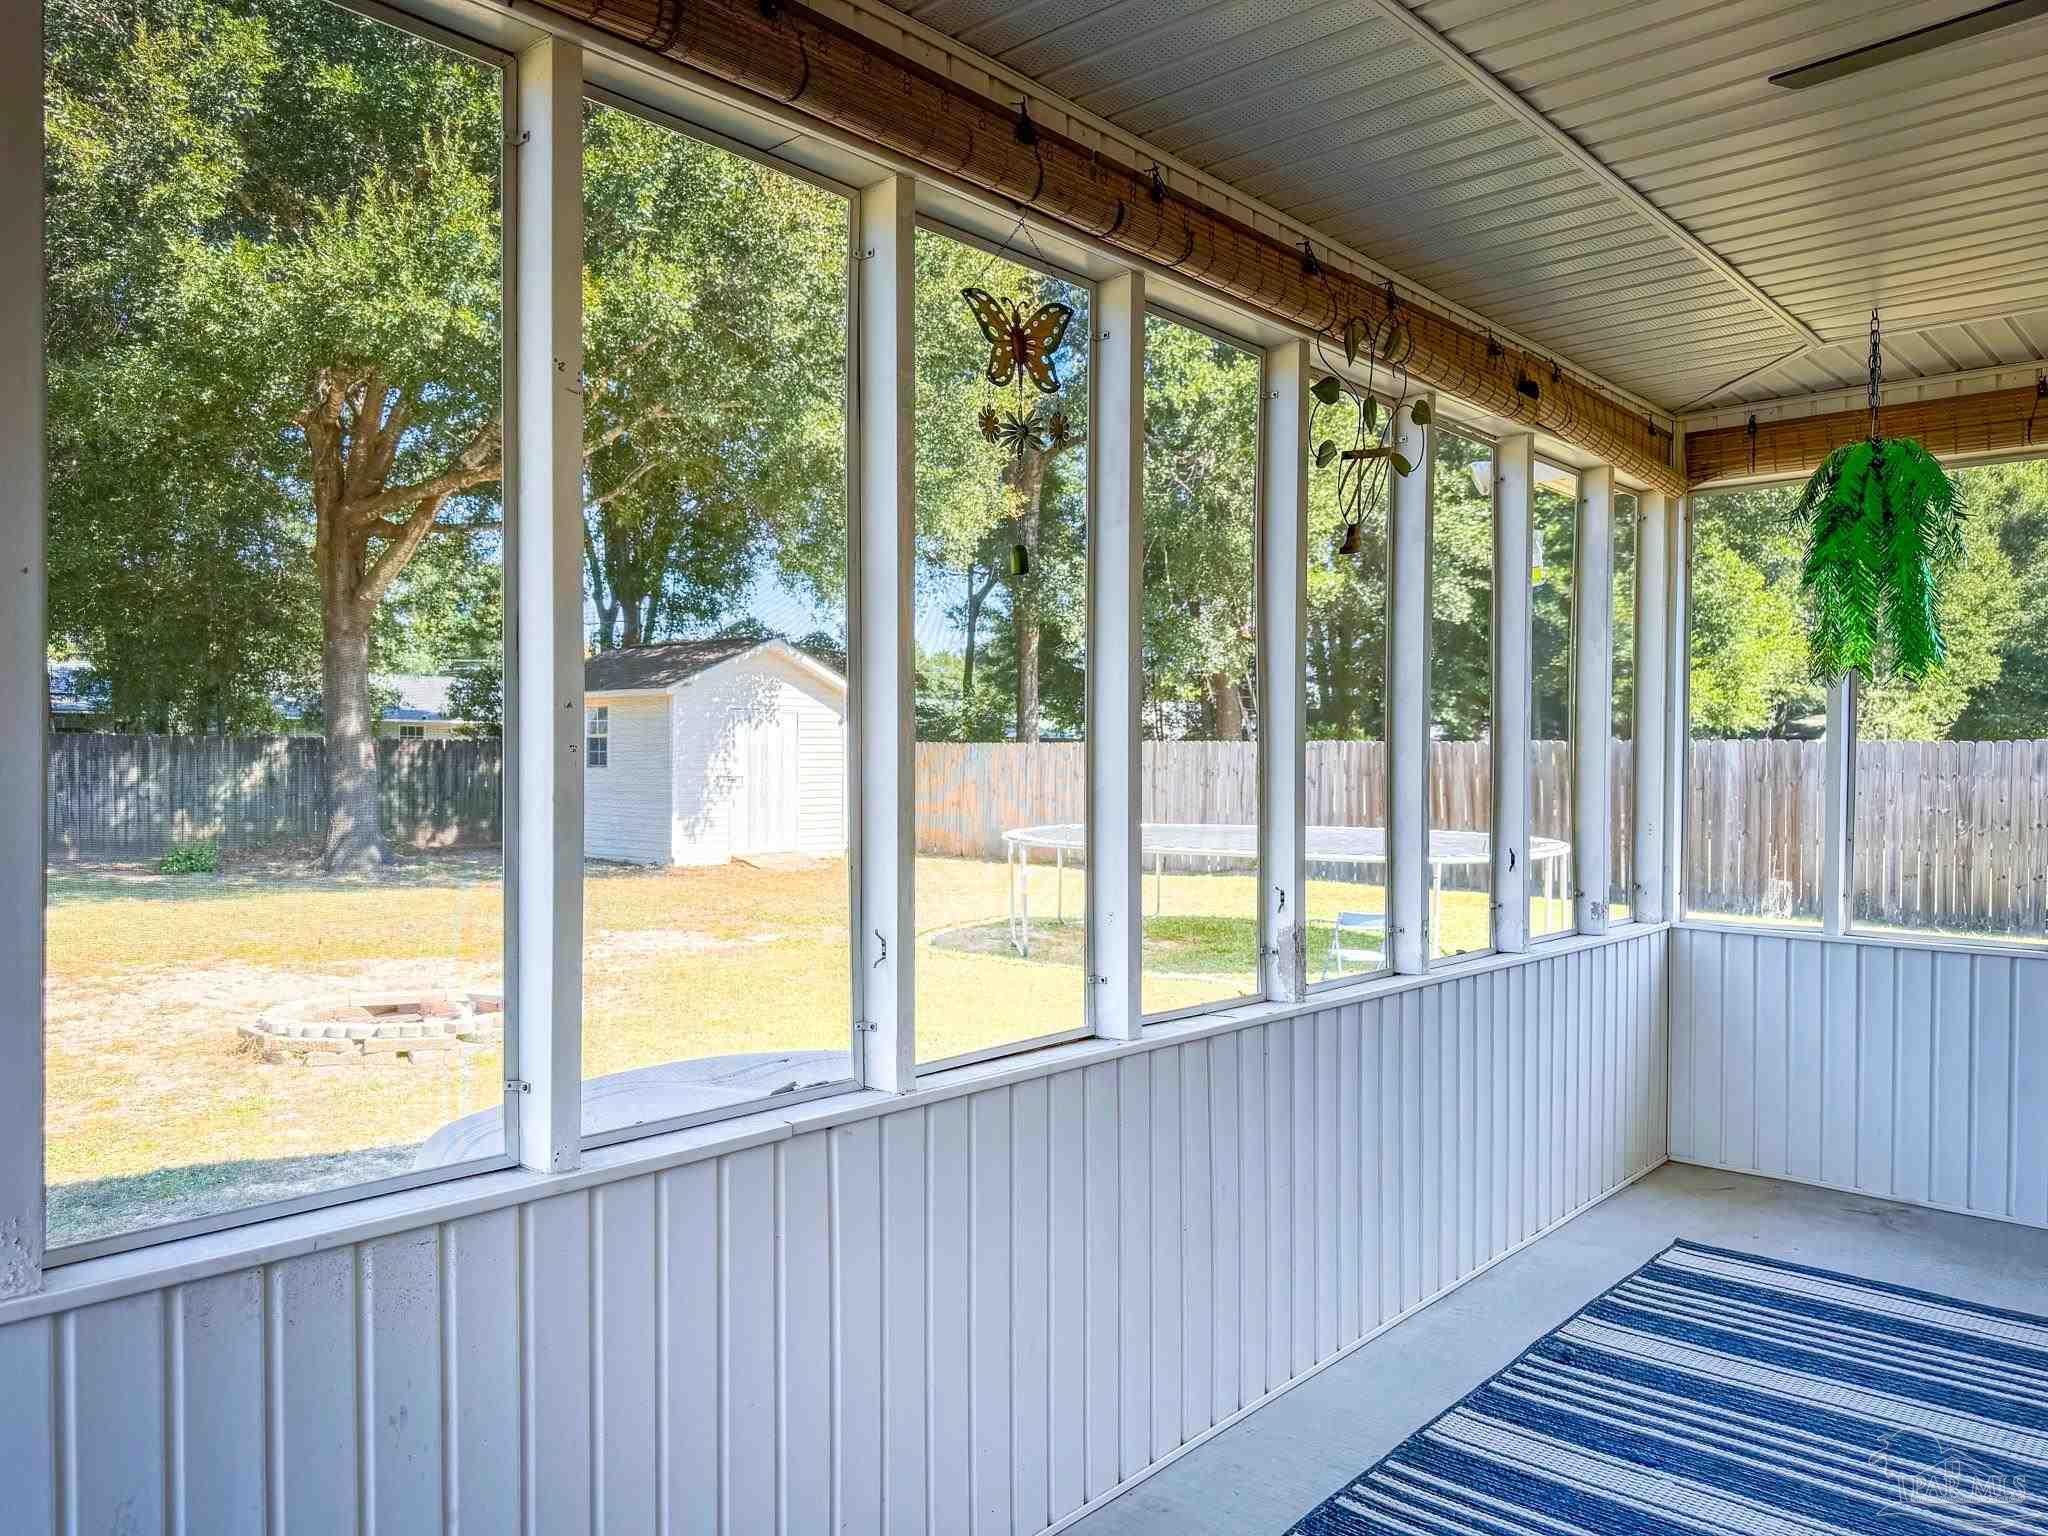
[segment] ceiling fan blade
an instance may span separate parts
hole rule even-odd
[[[1769,83],[1789,89],[1802,89],[1826,83],[1878,66],[1914,56],[2048,14],[2048,0],[2002,0],[1975,11],[1769,76]]]

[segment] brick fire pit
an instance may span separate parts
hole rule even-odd
[[[450,1064],[494,1047],[502,1037],[503,995],[496,991],[456,990],[363,995],[341,999],[329,996],[280,1005],[238,1028],[241,1035],[259,1045],[267,1057],[292,1059],[307,1067]]]

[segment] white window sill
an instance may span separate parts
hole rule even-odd
[[[1250,1003],[1146,1026],[1141,1039],[1126,1041],[1087,1038],[929,1072],[907,1096],[857,1090],[587,1150],[578,1169],[557,1175],[517,1169],[488,1172],[69,1263],[47,1272],[43,1291],[0,1302],[2,1325],[582,1190],[792,1138],[797,1135],[1197,1040],[1628,941],[1666,929],[1666,924],[1627,923],[1600,935],[1564,935],[1524,954],[1489,953],[1469,960],[1438,963],[1424,975],[1380,975],[1317,989],[1302,1001]]]

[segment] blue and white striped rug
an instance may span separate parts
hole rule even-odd
[[[1297,1524],[1298,1536],[1752,1536],[2000,1536],[2048,1532],[2048,1319],[1681,1241],[1606,1293]]]

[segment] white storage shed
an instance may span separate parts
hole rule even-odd
[[[713,865],[738,857],[784,854],[836,857],[846,852],[846,683],[838,671],[780,640],[714,639],[625,648],[595,655],[586,660],[586,855],[595,858],[646,864]]]

